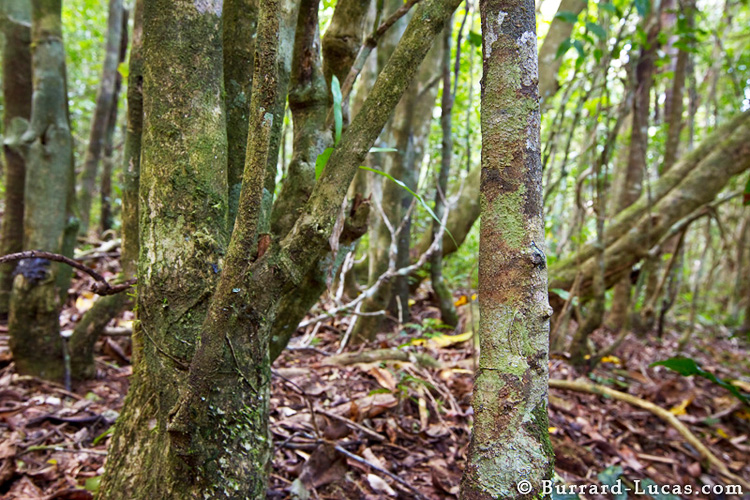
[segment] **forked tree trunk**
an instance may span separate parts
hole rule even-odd
[[[418,8],[420,22],[412,23],[363,107],[336,147],[304,210],[287,236],[253,259],[274,117],[269,111],[278,98],[276,54],[279,49],[280,1],[267,0],[261,4],[256,42],[257,57],[250,111],[250,130],[237,217],[228,247],[224,245],[223,222],[227,204],[226,151],[221,78],[220,2],[154,0],[144,6],[144,123],[141,184],[142,215],[138,302],[139,323],[134,336],[135,367],[131,388],[113,439],[99,496],[106,499],[263,498],[266,494],[266,478],[271,451],[268,418],[270,378],[268,338],[281,296],[299,286],[303,278],[329,250],[329,241],[347,189],[357,169],[403,93],[434,38],[460,0],[424,0]]]
[[[543,481],[552,475],[554,455],[548,435],[547,401],[549,320],[552,311],[548,303],[543,209],[536,25],[533,0],[481,0],[480,5],[483,37],[484,73],[482,85],[482,174],[480,194],[482,206],[479,258],[480,354],[473,395],[474,424],[461,493],[461,499],[540,498]]]
[[[72,142],[67,110],[65,55],[62,39],[60,0],[33,0],[32,5],[32,64],[34,85],[31,120],[20,141],[25,151],[26,169],[24,227],[26,248],[65,253],[64,239],[68,223],[69,195],[73,180],[72,161]],[[10,344],[18,372],[53,380],[63,380],[64,370],[61,339],[59,335],[59,315],[62,297],[67,289],[68,270],[43,259],[26,259],[18,263],[11,297],[9,320]]]
[[[20,137],[26,130],[31,114],[32,90],[32,68],[30,44],[31,38],[31,7],[30,0],[19,0],[14,2],[5,2],[3,12],[4,18],[1,22],[4,39],[2,59],[4,117],[3,115],[4,140],[3,151],[5,163],[5,204],[0,239],[0,255],[23,251],[24,184],[25,180],[25,161],[19,149]],[[0,265],[0,316],[4,317],[8,314],[9,301],[16,262]]]

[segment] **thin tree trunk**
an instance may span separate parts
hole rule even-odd
[[[134,24],[129,64],[127,92],[127,125],[125,135],[122,193],[123,198],[122,217],[121,273],[120,279],[124,281],[136,277],[139,247],[138,220],[138,193],[140,170],[140,160],[143,113],[142,29],[143,9],[143,0],[136,0],[134,14]],[[89,379],[96,375],[94,356],[95,343],[110,320],[133,303],[130,293],[122,293],[98,298],[92,307],[83,316],[76,326],[70,341],[71,364],[72,379]]]
[[[98,166],[102,151],[105,146],[107,127],[115,92],[117,69],[120,51],[123,9],[122,0],[110,0],[104,62],[102,70],[101,83],[97,93],[96,104],[91,124],[90,134],[81,177],[78,201],[80,216],[80,234],[84,235],[88,234],[92,202],[96,185]]]
[[[26,130],[31,114],[32,92],[32,66],[30,45],[31,37],[31,7],[30,0],[21,0],[14,2],[4,2],[2,29],[4,40],[2,57],[4,124],[4,140],[3,151],[5,163],[5,202],[3,219],[0,231],[0,255],[23,251],[24,188],[26,167],[24,157],[19,149],[20,137]],[[16,262],[0,265],[0,318],[8,315],[9,301],[13,283],[13,273],[16,267]]]
[[[223,6],[223,44],[224,78],[228,149],[228,158],[229,220],[233,222],[236,217],[242,183],[248,134],[250,96],[252,91],[258,7],[258,0],[225,0]]]
[[[547,401],[549,320],[552,311],[548,303],[543,211],[536,27],[533,1],[481,0],[480,4],[483,38],[484,70],[482,89],[482,176],[480,193],[483,210],[480,231],[479,267],[480,340],[481,349],[473,396],[474,424],[460,499],[533,498],[541,496],[542,482],[552,476],[554,455],[548,433]],[[520,489],[522,479],[529,484],[529,489]]]
[[[114,136],[117,124],[119,97],[122,85],[122,76],[118,70],[115,76],[115,85],[105,139],[103,162],[103,167],[100,185],[100,234],[112,229],[113,217],[111,200],[112,182],[112,176],[114,168]],[[123,7],[122,23],[118,66],[126,60],[128,44],[128,23],[129,11]]]
[[[453,105],[453,96],[451,88],[451,73],[450,69],[451,55],[451,44],[452,30],[446,29],[443,38],[442,73],[442,87],[441,118],[442,140],[441,162],[436,191],[434,212],[438,219],[442,220],[445,209],[445,199],[447,195],[448,178],[450,173],[453,152],[452,129],[452,122],[451,117]],[[442,270],[443,252],[441,239],[438,243],[438,248],[432,255],[430,261],[430,271],[432,287],[437,299],[441,314],[441,319],[446,325],[455,326],[459,323],[451,293],[443,279]],[[432,228],[433,234],[437,234],[440,228],[438,221],[433,221]]]

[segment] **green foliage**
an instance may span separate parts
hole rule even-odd
[[[340,83],[337,77],[333,74],[331,84],[331,89],[333,100],[334,130],[334,146],[338,145],[341,138],[343,124],[342,103],[342,96]]]
[[[653,363],[649,366],[664,366],[669,369],[677,372],[684,376],[689,376],[696,375],[706,379],[727,390],[735,397],[746,405],[750,406],[750,400],[747,395],[741,393],[738,387],[728,382],[717,377],[712,373],[702,369],[695,360],[685,357],[674,357],[669,359]]]

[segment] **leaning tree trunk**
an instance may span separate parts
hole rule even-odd
[[[684,156],[666,173],[651,186],[651,194],[645,193],[626,210],[617,215],[608,226],[605,236],[605,286],[610,287],[630,272],[632,266],[648,255],[648,251],[666,237],[670,237],[673,229],[680,229],[679,225],[715,198],[733,177],[750,169],[750,110],[737,115],[704,140],[695,150]],[[558,261],[550,270],[550,288],[570,289],[579,274],[581,279],[578,294],[585,298],[591,293],[591,280],[594,273],[595,244],[587,244],[580,251],[566,259]]]
[[[105,144],[107,128],[115,93],[116,77],[120,51],[123,9],[122,0],[109,0],[109,7],[106,48],[100,86],[98,90],[96,102],[81,179],[80,193],[78,199],[80,214],[80,225],[79,230],[82,235],[86,235],[88,231],[93,196],[96,185],[96,180],[99,161]]]
[[[72,142],[68,116],[65,71],[65,54],[62,40],[60,0],[33,0],[32,5],[32,56],[34,85],[31,120],[28,128],[21,138],[26,160],[25,209],[24,215],[25,247],[59,253],[63,251],[67,221],[69,188],[72,184]],[[62,297],[68,285],[60,278],[65,275],[60,266],[43,259],[26,259],[18,263],[10,304],[9,324],[10,344],[17,370],[21,373],[34,375],[53,380],[63,380],[64,370],[61,340],[59,336],[59,315]]]
[[[139,58],[131,61],[136,87],[143,74],[143,132],[140,144],[140,240],[143,246],[138,269],[137,316],[133,338],[134,373],[125,406],[117,425],[100,491],[100,498],[117,499],[193,498],[192,485],[180,474],[190,474],[189,467],[175,451],[167,432],[169,411],[176,403],[198,340],[210,293],[223,266],[222,257],[226,247],[227,186],[226,165],[227,160],[222,77],[221,8],[218,3],[161,0],[144,2],[143,23],[143,70],[139,71]],[[129,143],[132,153],[127,177],[130,183],[137,178],[138,116],[139,95],[129,94]]]
[[[329,251],[329,242],[348,187],[358,167],[403,93],[434,38],[460,0],[426,0],[419,6],[420,22],[412,23],[361,111],[334,150],[302,214],[286,238],[253,256],[260,218],[267,159],[270,150],[273,114],[268,111],[278,98],[276,53],[279,49],[280,1],[263,1],[259,15],[256,57],[247,152],[237,218],[223,262],[219,257],[223,249],[222,220],[226,205],[226,177],[220,176],[226,158],[221,93],[220,3],[159,0],[147,3],[144,15],[144,127],[141,187],[142,215],[138,303],[139,325],[136,331],[136,362],[131,389],[114,437],[101,490],[101,498],[265,498],[267,467],[271,452],[268,419],[270,376],[268,335],[281,296],[300,285],[301,278]],[[212,277],[220,274],[217,286]]]
[[[122,193],[122,228],[121,263],[122,271],[118,280],[124,281],[136,277],[139,245],[138,224],[138,194],[140,167],[141,138],[143,117],[142,94],[143,79],[142,64],[142,34],[143,0],[137,0],[135,5],[133,34],[129,65],[127,92],[127,126],[125,134]],[[131,293],[123,292],[115,295],[99,297],[91,308],[83,316],[77,324],[71,338],[71,372],[73,379],[87,379],[95,377],[94,348],[97,340],[109,321],[132,303]]]
[[[482,0],[480,4],[483,38],[484,72],[482,87],[482,174],[480,195],[482,206],[479,255],[480,355],[474,389],[474,424],[461,493],[461,499],[536,498],[541,496],[542,481],[552,476],[554,455],[548,435],[547,401],[549,320],[552,311],[548,303],[543,211],[536,27],[533,0]]]
[[[24,159],[18,148],[20,136],[26,130],[31,114],[32,90],[32,75],[30,43],[31,39],[30,21],[31,17],[31,5],[29,0],[21,0],[14,2],[5,2],[4,18],[1,22],[4,39],[2,59],[4,117],[3,115],[4,137],[3,151],[5,162],[5,204],[2,225],[0,232],[0,255],[23,251],[23,232],[25,165]],[[4,317],[8,314],[9,301],[16,262],[0,265],[0,316]]]

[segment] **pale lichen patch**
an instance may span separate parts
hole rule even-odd
[[[223,6],[223,0],[194,0],[194,5],[197,11],[201,14],[209,13],[209,12],[219,16],[221,15]]]

